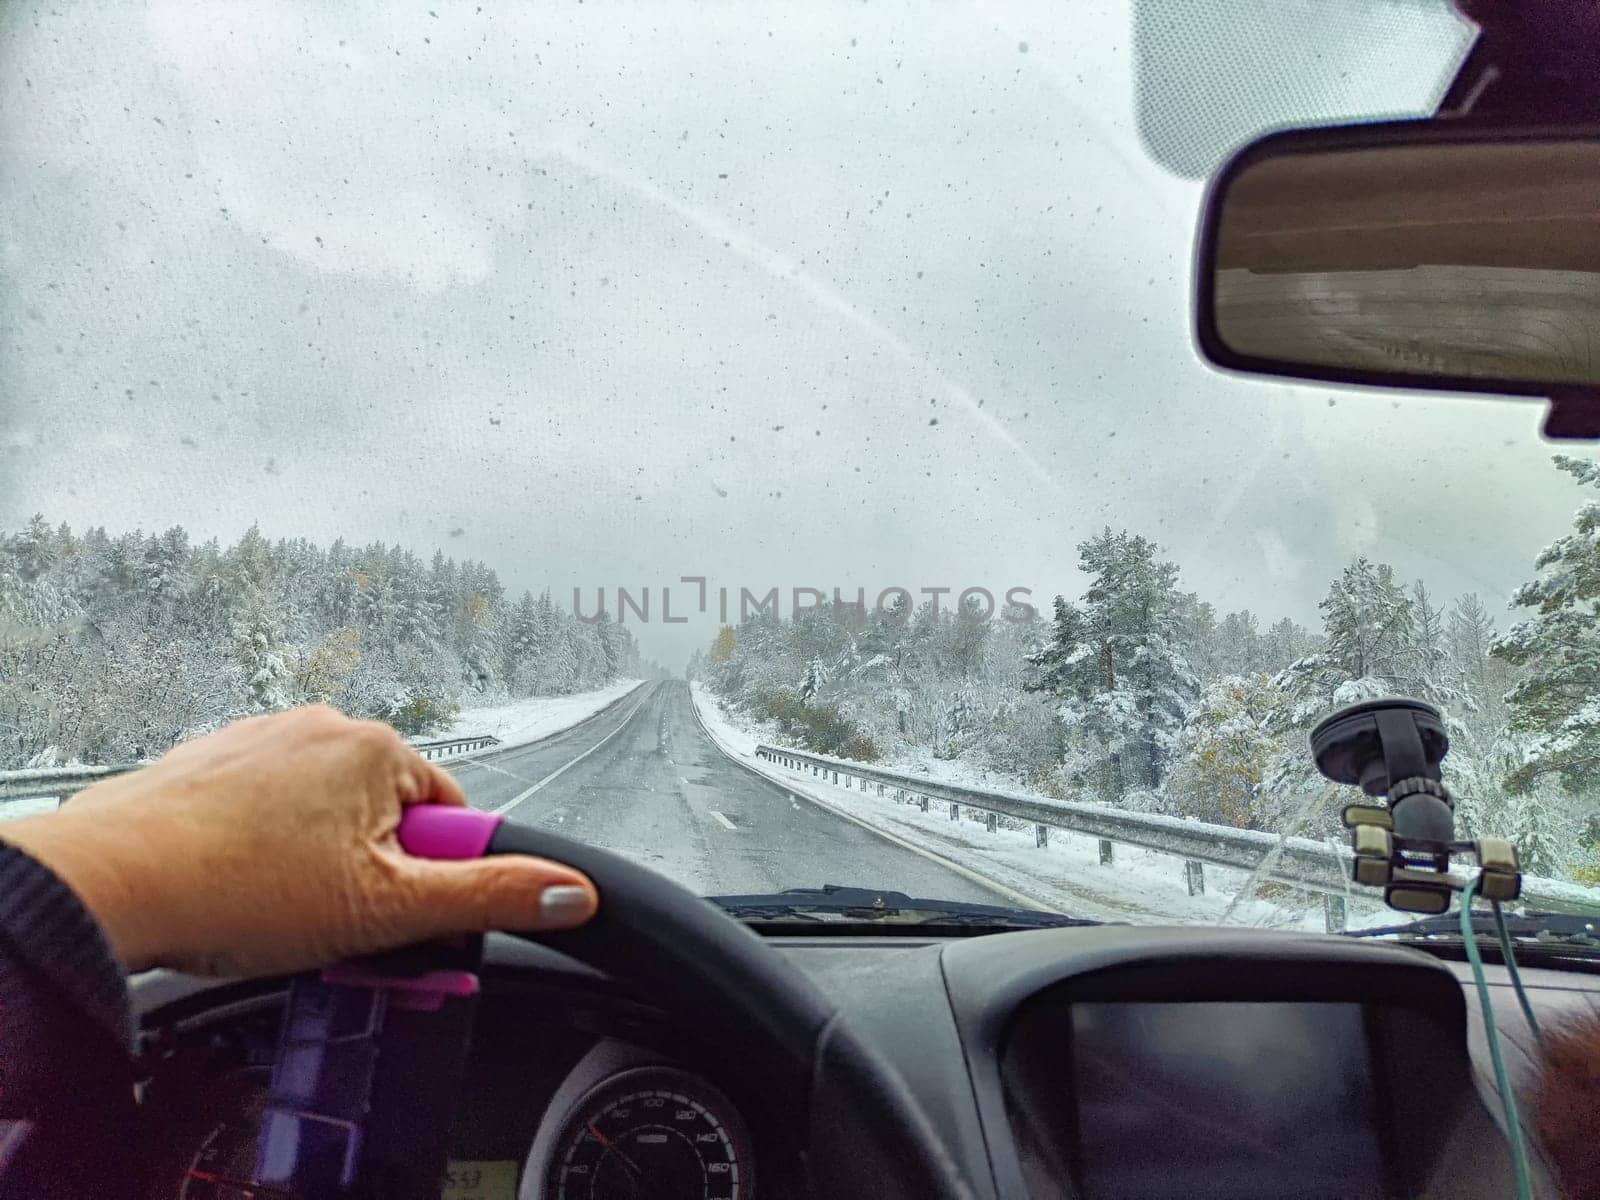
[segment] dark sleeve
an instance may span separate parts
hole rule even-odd
[[[137,1133],[131,1053],[132,1027],[125,975],[96,921],[72,891],[49,870],[13,846],[0,844],[0,1200],[23,1197],[56,1200],[117,1200],[137,1194]]]

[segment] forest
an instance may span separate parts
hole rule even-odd
[[[1455,797],[1459,837],[1504,836],[1516,841],[1528,871],[1600,885],[1600,499],[1579,505],[1571,531],[1538,555],[1503,624],[1477,594],[1440,597],[1422,579],[1403,580],[1390,565],[1357,556],[1330,582],[1311,628],[1284,617],[1269,624],[1249,610],[1222,613],[1183,585],[1180,572],[1154,541],[1128,530],[1105,529],[1075,547],[1085,587],[1077,599],[1058,597],[1047,615],[1012,609],[988,620],[975,601],[966,609],[904,606],[871,611],[826,603],[782,621],[758,612],[737,627],[725,626],[689,668],[732,707],[792,744],[837,756],[905,762],[949,759],[1042,793],[1247,828],[1322,836],[1338,831],[1337,812],[1352,796],[1318,776],[1305,743],[1308,730],[1329,711],[1365,698],[1396,693],[1424,699],[1444,711],[1451,743],[1444,776]],[[1600,465],[1558,455],[1554,464],[1589,492],[1600,488]]]
[[[402,547],[333,545],[323,548],[304,540],[268,540],[253,526],[231,545],[192,542],[184,528],[110,535],[101,527],[77,533],[36,514],[20,532],[0,535],[0,769],[73,762],[111,763],[156,756],[170,746],[235,718],[309,702],[327,702],[352,715],[387,721],[407,736],[439,732],[450,724],[464,695],[479,704],[531,695],[581,692],[641,672],[634,636],[602,612],[599,620],[578,620],[543,595],[509,599],[492,568],[436,553],[428,563]]]

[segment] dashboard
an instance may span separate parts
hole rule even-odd
[[[1251,931],[1095,927],[942,939],[899,937],[770,937],[898,1069],[979,1197],[1057,1198],[1506,1196],[1514,1193],[1508,1150],[1485,1100],[1489,1066],[1465,969],[1396,945]],[[497,935],[488,941],[480,1007],[442,1195],[450,1200],[781,1199],[818,1194],[808,1181],[805,1114],[775,1111],[760,1077],[710,1029],[662,1011],[615,981],[544,947]],[[151,1163],[146,1195],[163,1200],[274,1200],[253,1178],[260,1115],[284,1004],[283,982],[220,983],[155,971],[133,981],[142,1029],[142,1100]],[[1600,975],[1525,968],[1534,1003],[1547,1018],[1600,1002]],[[1492,979],[1496,1012],[1515,1056],[1519,1018],[1508,990]]]
[[[645,1178],[656,1188],[643,1194],[741,1200],[756,1195],[758,1162],[770,1166],[773,1178],[761,1184],[760,1196],[802,1195],[784,1187],[782,1165],[799,1153],[761,1104],[759,1083],[720,1053],[714,1030],[686,1031],[574,964],[529,964],[525,951],[537,949],[508,941],[489,953],[460,1103],[450,1137],[450,1160],[442,1193],[449,1200],[576,1200],[636,1196]],[[190,992],[181,976],[135,980],[142,1010],[142,1112],[149,1123],[146,1195],[163,1200],[275,1200],[278,1194],[254,1181],[260,1129],[286,996],[283,983],[233,985]]]

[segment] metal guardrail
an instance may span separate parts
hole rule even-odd
[[[949,805],[950,820],[959,820],[961,806],[986,814],[988,830],[995,831],[999,815],[1034,824],[1036,846],[1047,846],[1051,827],[1098,838],[1100,863],[1111,863],[1117,843],[1170,854],[1182,860],[1189,895],[1204,893],[1204,864],[1251,872],[1268,862],[1259,879],[1322,895],[1326,928],[1333,933],[1345,928],[1345,898],[1359,894],[1349,878],[1351,851],[1344,845],[1332,845],[1305,838],[1282,838],[1264,831],[1238,829],[1165,816],[1127,812],[1101,805],[968,787],[786,748],[758,745],[756,757],[796,770],[804,770],[849,787],[852,781],[875,784],[880,795],[893,788],[896,801],[916,803],[926,812],[932,800]],[[1530,907],[1548,911],[1600,914],[1600,890],[1536,877],[1524,877],[1523,900]]]
[[[448,757],[500,744],[500,739],[491,735],[477,735],[466,737],[407,743],[429,761]]]
[[[66,797],[102,779],[125,773],[144,765],[140,762],[107,766],[90,766],[32,769],[0,772],[0,801],[40,797]]]
[[[30,769],[0,772],[0,802],[23,799],[56,797],[63,799],[103,779],[129,772],[147,764],[136,762],[114,765]],[[472,736],[407,743],[426,759],[432,761],[498,745],[499,739],[491,735]]]

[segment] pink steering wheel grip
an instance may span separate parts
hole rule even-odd
[[[438,804],[417,804],[407,808],[400,823],[398,837],[402,848],[410,855],[439,860],[461,860],[483,857],[502,821],[501,816],[472,809]]]

